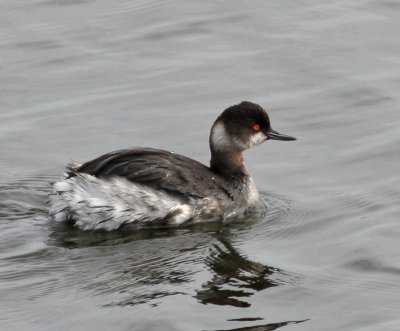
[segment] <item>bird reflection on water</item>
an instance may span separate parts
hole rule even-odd
[[[232,242],[232,233],[236,233],[243,225],[235,224],[224,226],[214,223],[191,228],[154,230],[131,232],[126,231],[102,232],[83,232],[65,225],[63,229],[55,229],[50,236],[49,243],[66,248],[81,261],[83,265],[87,264],[77,277],[81,277],[83,289],[112,297],[111,302],[104,302],[103,307],[147,305],[157,306],[163,303],[167,297],[179,295],[192,295],[200,304],[228,305],[238,308],[246,308],[251,306],[251,298],[255,293],[285,284],[296,282],[296,277],[287,273],[280,269],[252,261],[240,253]],[[185,284],[193,283],[199,273],[204,271],[205,267],[211,275],[194,293]],[[293,321],[258,326],[260,327],[251,329],[242,328],[237,330],[273,330],[289,323],[297,323],[301,321]],[[263,320],[263,316],[244,318],[239,322]]]
[[[207,304],[228,305],[245,308],[252,305],[248,302],[236,298],[243,298],[252,296],[255,291],[260,291],[280,284],[271,277],[276,273],[284,274],[281,270],[254,262],[239,254],[239,253],[226,238],[218,238],[220,245],[216,244],[213,245],[213,250],[205,262],[214,275],[211,280],[202,286],[203,288],[197,292],[196,297],[201,303]]]

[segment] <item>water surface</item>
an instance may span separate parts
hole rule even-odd
[[[318,1],[190,1],[182,2],[81,0],[77,1],[5,0],[0,4],[0,264],[1,330],[14,330],[392,330],[400,330],[400,260],[399,256],[400,174],[400,96],[400,5],[393,1],[338,0],[331,4]],[[251,100],[267,107],[274,128],[299,139],[291,143],[269,142],[245,154],[248,166],[268,208],[266,216],[224,226],[216,224],[185,229],[102,233],[84,232],[53,224],[47,217],[46,195],[69,161],[86,161],[108,151],[133,146],[151,146],[175,151],[208,163],[208,130],[221,109],[244,100]]]

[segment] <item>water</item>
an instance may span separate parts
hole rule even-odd
[[[400,56],[400,4],[395,1],[340,0],[330,4],[313,1],[127,1],[83,0],[77,1],[3,0],[0,6],[0,270],[0,330],[393,330],[400,330],[400,260],[399,255],[400,163]],[[86,161],[108,151],[133,146],[152,146],[185,154],[207,164],[209,157],[207,132],[222,108],[247,99],[267,107],[275,129],[299,138],[292,143],[269,142],[247,153],[247,164],[269,208],[267,215],[226,226],[212,225],[169,231],[90,233],[57,226],[47,219],[46,194],[69,161]]]

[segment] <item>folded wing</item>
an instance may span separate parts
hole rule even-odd
[[[156,189],[161,189],[173,194],[199,198],[205,198],[212,192],[220,192],[223,185],[220,178],[216,178],[209,168],[194,160],[175,153],[162,150],[147,148],[139,148],[135,149],[129,149],[112,152],[99,157],[80,166],[69,174],[71,178],[75,172],[86,173],[99,178],[108,178],[114,176],[123,177],[132,182],[144,184]]]

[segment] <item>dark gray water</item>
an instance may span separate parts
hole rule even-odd
[[[0,5],[0,330],[400,330],[400,166],[400,2],[394,1],[341,0],[328,3],[317,1],[195,1],[3,0]],[[268,142],[246,154],[248,167],[269,208],[266,217],[224,226],[217,225],[170,231],[91,233],[55,226],[47,217],[46,195],[50,184],[62,173],[64,165],[72,160],[85,161],[109,151],[132,146],[150,146],[172,150],[208,163],[208,134],[210,126],[222,109],[242,100],[251,100],[268,108],[274,128],[299,138],[293,143]]]

